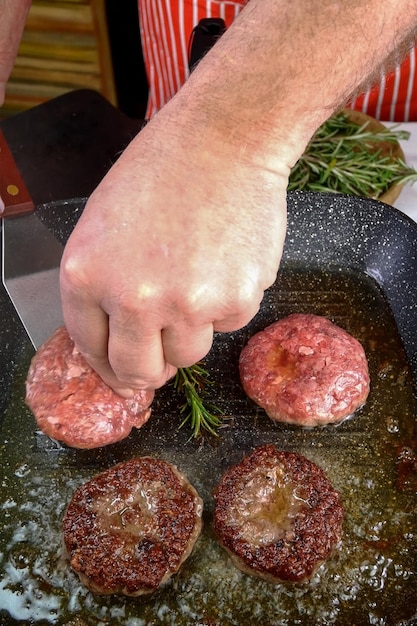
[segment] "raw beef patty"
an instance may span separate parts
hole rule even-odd
[[[266,411],[269,417],[275,420],[306,426],[313,426],[339,422],[348,416],[365,403],[369,392],[370,384],[367,360],[363,347],[353,336],[324,317],[310,314],[293,314],[274,323],[252,337],[241,352],[239,366],[242,385],[248,396]]]
[[[110,444],[127,437],[133,427],[139,428],[149,419],[151,412],[150,406],[155,393],[150,390],[140,390],[130,399],[122,398],[103,382],[75,347],[65,327],[61,327],[43,344],[33,358],[29,370],[26,383],[26,402],[32,411],[41,430],[47,435],[75,448],[94,448]]]

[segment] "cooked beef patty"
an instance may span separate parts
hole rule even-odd
[[[226,471],[214,492],[214,530],[221,544],[227,551],[236,565],[245,572],[275,582],[289,581],[298,582],[310,579],[316,570],[329,556],[342,535],[343,509],[339,493],[334,489],[322,469],[301,455],[278,450],[272,445],[263,445],[247,456],[240,462]]]
[[[63,538],[71,566],[77,573],[84,584],[93,592],[100,594],[120,594],[136,596],[153,592],[172,576],[190,554],[201,530],[203,503],[196,491],[176,467],[162,460],[149,457],[139,457],[119,464],[101,473],[77,489],[66,510],[63,523]]]
[[[308,314],[293,314],[274,323],[252,337],[242,351],[239,364],[241,381],[245,391],[250,398],[265,410],[269,417],[275,420],[306,426],[313,426],[339,422],[349,416],[365,402],[369,393],[370,381],[366,356],[363,348],[359,341],[324,317]]]
[[[125,399],[116,394],[92,369],[75,347],[65,327],[61,327],[43,344],[33,358],[29,370],[26,383],[26,402],[32,411],[40,428],[45,434],[70,446],[78,448],[93,448],[107,445],[127,437],[133,427],[139,428],[149,419],[151,412],[150,406],[155,393],[150,390],[140,390],[130,399]]]

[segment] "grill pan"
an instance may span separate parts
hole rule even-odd
[[[2,322],[0,326],[1,346],[0,450],[3,472],[0,488],[0,621],[1,625],[30,624],[137,626],[154,624],[201,625],[361,624],[415,624],[417,619],[417,506],[417,460],[415,383],[417,379],[417,233],[416,224],[392,207],[370,200],[334,195],[296,192],[289,195],[289,222],[283,260],[276,283],[265,295],[261,310],[251,323],[239,332],[216,335],[212,350],[204,362],[214,382],[210,398],[226,413],[219,441],[190,442],[187,428],[180,429],[179,401],[169,384],[157,393],[151,421],[124,441],[95,451],[74,450],[61,446],[37,431],[33,417],[24,404],[24,381],[33,349],[3,289],[0,293]],[[199,491],[205,502],[204,530],[189,560],[165,588],[146,598],[96,597],[84,590],[62,556],[60,530],[64,509],[76,487],[98,472],[128,458],[150,453],[177,464]],[[269,441],[282,449],[300,452],[324,468],[336,488],[340,490],[346,511],[342,545],[307,584],[274,586],[239,572],[217,544],[211,530],[212,490],[224,470],[254,448]],[[326,315],[360,339],[369,359],[372,389],[366,407],[340,425],[307,430],[273,422],[244,395],[238,380],[237,364],[240,351],[250,335],[278,318],[295,311]],[[64,244],[84,207],[84,199],[39,206],[35,213]]]

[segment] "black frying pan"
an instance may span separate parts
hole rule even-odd
[[[219,442],[195,444],[186,429],[179,430],[179,402],[169,385],[158,392],[151,421],[125,441],[93,452],[63,448],[37,431],[34,420],[24,403],[24,379],[33,350],[2,290],[0,294],[1,380],[2,389],[0,426],[3,473],[0,496],[3,527],[0,533],[0,624],[101,624],[250,624],[413,624],[417,614],[417,548],[415,383],[417,379],[417,229],[414,223],[395,209],[374,201],[327,194],[290,194],[288,232],[281,269],[275,285],[265,295],[260,313],[243,331],[217,336],[205,363],[214,381],[212,399],[227,413]],[[154,454],[177,464],[193,482],[205,501],[204,532],[189,560],[165,588],[147,599],[97,598],[85,591],[61,555],[60,528],[63,511],[75,487],[102,469],[134,455]],[[323,467],[342,496],[346,512],[342,545],[310,582],[298,586],[272,585],[239,573],[216,543],[211,530],[212,490],[224,469],[258,445],[271,441],[280,448],[298,451]],[[312,312],[330,317],[362,341],[368,357],[373,388],[365,407],[351,419],[338,426],[304,430],[271,422],[242,392],[237,371],[238,354],[250,335],[274,320],[295,311]],[[36,208],[40,218],[65,242],[83,206],[83,200],[65,204],[51,204]]]

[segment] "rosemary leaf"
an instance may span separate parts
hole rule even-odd
[[[403,184],[417,182],[417,171],[406,164],[402,159],[383,153],[382,149],[377,149],[378,142],[395,145],[398,141],[410,138],[408,132],[387,128],[376,132],[367,130],[368,121],[361,126],[350,120],[344,112],[331,116],[316,132],[303,155],[292,169],[288,189],[292,190],[299,189],[313,191],[329,191],[377,198],[387,191],[393,184]]]
[[[222,425],[222,412],[214,405],[205,399],[207,385],[211,385],[208,372],[198,363],[189,367],[183,368],[178,368],[174,381],[174,387],[178,393],[183,394],[185,401],[181,409],[181,413],[185,413],[185,417],[181,423],[180,428],[189,422],[193,438],[197,438],[201,436],[205,433],[213,436],[218,437],[217,429]]]

